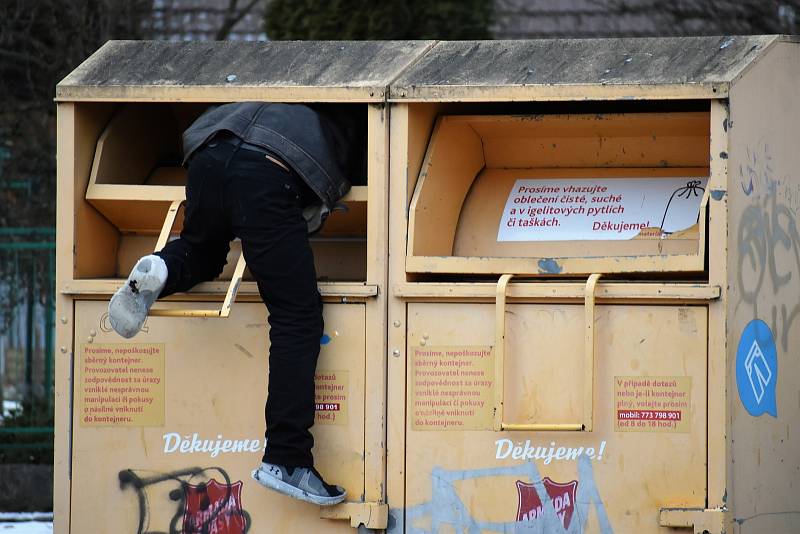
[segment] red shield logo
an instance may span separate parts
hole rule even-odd
[[[573,514],[578,482],[576,480],[563,484],[555,482],[546,476],[542,482],[556,512],[565,530],[568,528]],[[516,484],[519,498],[518,502],[517,521],[531,521],[541,516],[544,511],[543,504],[536,491],[533,484],[517,481]]]
[[[242,480],[229,485],[221,484],[212,478],[208,483],[195,485],[186,484],[184,494],[185,500],[183,534],[245,534],[246,523],[241,504]]]

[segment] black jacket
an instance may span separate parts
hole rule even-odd
[[[262,147],[274,153],[292,168],[319,197],[329,211],[350,188],[351,183],[366,183],[366,111],[364,106],[340,105],[314,105],[249,102],[225,104],[208,110],[183,133],[184,162],[218,131],[228,131],[248,143]]]

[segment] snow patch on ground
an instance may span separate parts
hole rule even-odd
[[[14,522],[12,523],[0,523],[0,534],[52,534],[53,530],[53,526],[52,522]]]

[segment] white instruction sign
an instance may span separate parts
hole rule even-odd
[[[686,177],[659,177],[653,178],[553,179],[517,179],[509,194],[501,219],[497,237],[498,241],[625,240],[637,237],[659,239],[691,227],[697,222],[700,205],[708,178]]]

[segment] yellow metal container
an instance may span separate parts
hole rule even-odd
[[[695,533],[797,532],[800,528],[800,437],[796,428],[800,371],[794,359],[800,339],[795,317],[800,301],[800,269],[795,218],[800,157],[792,130],[800,112],[796,99],[800,70],[800,49],[794,39],[778,37],[438,43],[391,85],[389,346],[388,383],[387,495],[394,532],[550,532]],[[691,221],[670,232],[669,195],[642,194],[643,188],[683,180],[671,203],[692,200]],[[604,228],[638,224],[624,240],[591,232]],[[609,191],[581,191],[588,203],[563,198],[593,184]]]
[[[800,158],[791,131],[799,115],[800,49],[791,37],[745,37],[508,42],[108,43],[58,85],[58,264],[55,495],[55,531],[66,533],[346,531],[358,527],[396,532],[544,532],[698,533],[796,532],[799,523],[800,437],[792,422],[799,413],[800,369],[793,361],[800,337],[794,320],[800,305],[800,237],[796,227]],[[225,274],[157,306],[139,336],[127,342],[110,331],[105,314],[108,299],[136,260],[180,228],[184,175],[179,163],[179,134],[208,104],[243,100],[337,103],[365,113],[368,124],[368,186],[357,187],[344,199],[350,210],[334,214],[313,242],[327,324],[317,375],[318,403],[315,456],[324,475],[347,488],[351,502],[323,510],[266,491],[248,478],[263,450],[263,409],[267,371],[266,312],[234,246]]]
[[[223,43],[109,42],[58,85],[58,346],[55,530],[60,533],[227,532],[352,531],[351,523],[386,527],[385,480],[385,342],[387,303],[388,117],[385,101],[388,84],[428,46],[428,42]],[[217,279],[155,306],[141,333],[128,342],[108,328],[107,301],[138,259],[180,229],[185,172],[180,165],[180,134],[209,104],[246,100],[347,104],[367,121],[368,185],[354,187],[343,200],[349,211],[333,213],[323,231],[312,238],[324,307],[325,333],[316,379],[318,412],[314,428],[316,465],[327,478],[345,487],[352,501],[325,511],[269,492],[249,478],[263,451],[268,346],[266,312],[234,242],[226,271]]]

